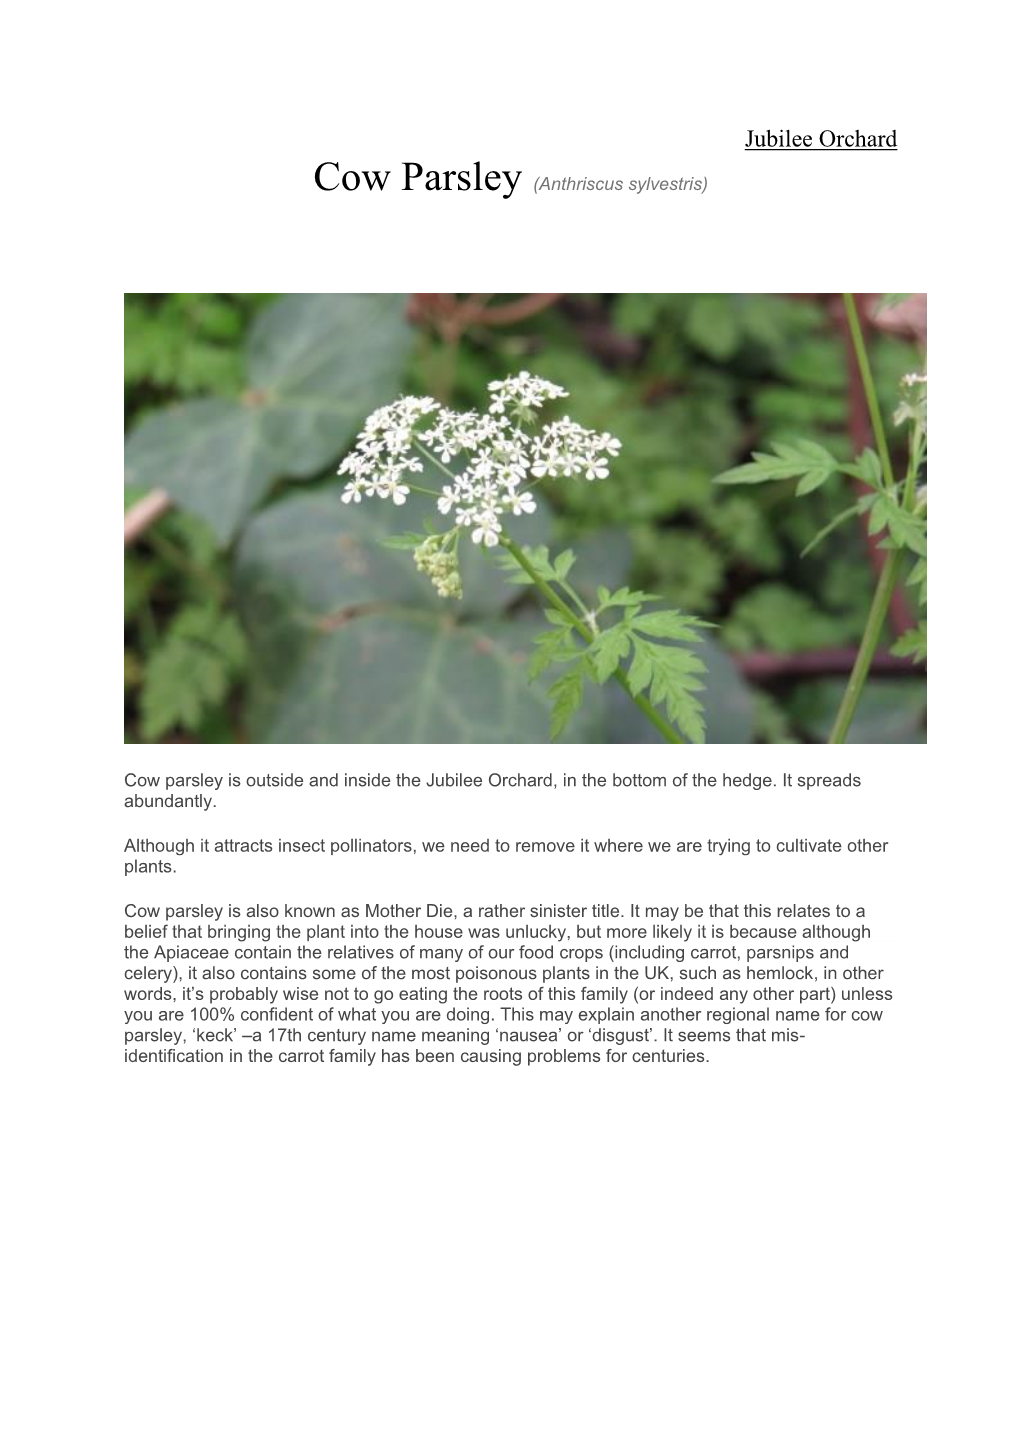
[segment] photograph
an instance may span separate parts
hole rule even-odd
[[[778,744],[923,743],[926,738],[926,295],[915,293],[125,294],[125,734],[126,743],[387,743]]]

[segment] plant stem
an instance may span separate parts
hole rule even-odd
[[[853,293],[844,293],[843,298],[855,356],[863,385],[872,429],[879,454],[883,475],[887,489],[895,489],[895,480],[883,422]]]
[[[879,577],[857,656],[843,696],[828,744],[841,744],[845,741],[880,639],[888,608],[899,577],[903,556],[901,548],[888,553]]]
[[[898,548],[888,552],[878,579],[856,659],[845,689],[829,739],[829,744],[841,744],[845,742],[875,655],[889,608],[898,582],[903,556],[902,550]],[[884,426],[853,293],[844,293],[844,303],[855,356],[864,389],[872,430],[879,455],[886,489],[894,493],[896,484]]]
[[[543,596],[571,625],[588,645],[594,638],[592,631],[585,623],[537,572],[522,549],[508,537],[504,537],[501,542]],[[683,744],[683,737],[665,720],[645,697],[634,692],[623,669],[618,666],[612,676],[631,700],[645,715],[668,743]]]

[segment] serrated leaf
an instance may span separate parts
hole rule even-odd
[[[568,628],[541,633],[534,638],[534,649],[528,666],[528,680],[533,681],[552,665],[576,657],[576,648],[572,639],[572,633]]]
[[[628,675],[632,689],[639,694],[647,688],[649,699],[654,705],[663,707],[668,717],[687,739],[699,743],[705,740],[703,707],[697,695],[704,685],[701,677],[706,668],[703,659],[684,648],[670,643],[658,643],[633,635],[634,657]]]
[[[926,660],[927,652],[926,629],[926,621],[921,620],[914,628],[909,630],[896,639],[890,647],[891,654],[901,657],[907,657],[918,663]]]
[[[652,677],[649,689],[649,698],[653,704],[664,706],[667,716],[689,740],[700,743],[705,739],[703,708],[695,693],[704,688],[700,676],[705,670],[704,661],[679,647],[656,645],[650,647],[652,654]]]
[[[581,666],[576,664],[553,683],[548,692],[552,705],[550,721],[550,739],[555,740],[563,731],[581,705],[584,693],[584,673]]]
[[[635,694],[641,694],[646,690],[652,679],[653,673],[653,649],[639,640],[635,640],[634,647],[634,653],[628,673],[628,681]]]
[[[799,440],[793,443],[779,442],[774,445],[774,454],[765,452],[753,452],[753,459],[750,463],[734,468],[715,477],[715,483],[724,485],[758,483],[769,481],[799,478],[797,494],[803,495],[818,488],[839,469],[839,463],[823,446],[808,440]]]
[[[631,645],[630,637],[622,626],[617,626],[599,634],[589,648],[597,681],[602,684],[608,681],[629,653]]]
[[[604,601],[600,600],[600,606],[605,608],[614,607],[624,608],[634,606],[639,606],[662,599],[659,595],[642,591],[629,590],[626,586],[608,594]]]
[[[384,537],[380,540],[379,544],[388,549],[411,551],[416,550],[426,539],[426,535],[407,532]]]
[[[885,528],[895,546],[907,549],[922,557],[926,557],[926,521],[913,513],[905,511],[894,496],[883,493],[877,497],[869,516],[869,533],[873,535]]]
[[[690,616],[686,616],[676,611],[663,610],[654,612],[645,612],[629,621],[630,627],[648,636],[695,642],[701,639],[697,628],[705,624]]]
[[[874,489],[882,489],[884,482],[880,459],[874,450],[867,448],[853,462],[840,467],[844,473],[863,482]]]
[[[556,579],[560,581],[566,581],[576,561],[576,554],[569,549],[562,552],[555,558],[552,568]]]
[[[706,662],[706,671],[699,677],[705,688],[697,694],[698,703],[704,708],[704,724],[707,737],[714,744],[737,744],[751,742],[754,734],[756,696],[728,654],[707,638],[699,645],[698,654]],[[619,743],[661,743],[660,735],[618,687],[610,686],[602,693],[607,699],[611,741]]]
[[[198,727],[207,711],[224,700],[245,659],[244,637],[234,617],[210,607],[186,607],[177,613],[168,631],[148,660],[140,698],[141,736],[144,741],[157,740],[178,725],[193,731]]]

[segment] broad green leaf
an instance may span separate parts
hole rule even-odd
[[[549,708],[540,691],[526,683],[531,625],[492,619],[476,624],[457,624],[435,613],[383,611],[337,622],[333,630],[325,617],[287,657],[275,647],[276,665],[267,668],[260,653],[250,714],[253,740],[291,743],[407,743],[544,742],[548,737]]]
[[[503,620],[483,615],[491,599],[481,586],[482,616],[466,620],[472,593],[465,576],[466,600],[458,606],[442,600],[406,556],[378,545],[383,526],[404,524],[406,514],[391,505],[343,505],[334,487],[316,493],[296,495],[267,509],[248,526],[239,546],[235,571],[239,605],[253,654],[253,679],[249,713],[250,732],[254,740],[361,742],[546,741],[550,708],[540,689],[527,684],[535,617]],[[586,703],[575,739],[593,739],[601,725],[601,708]],[[482,561],[505,605],[514,599],[496,568]]]
[[[280,459],[283,475],[312,476],[337,458],[371,411],[397,397],[414,335],[404,317],[406,299],[399,294],[290,294],[258,316],[249,333],[247,347],[249,384],[267,400],[260,412],[264,441]]]
[[[248,387],[238,400],[196,400],[150,415],[127,437],[125,484],[167,491],[177,504],[207,520],[222,545],[228,543],[247,515],[259,506],[276,477],[309,477],[337,460],[371,411],[397,394],[413,335],[403,319],[401,296],[324,295],[287,296],[261,313],[252,326],[248,347]]]
[[[125,480],[128,485],[165,490],[177,504],[207,520],[222,545],[227,543],[246,514],[260,503],[280,467],[263,440],[255,408],[231,400],[192,400],[181,405],[149,416],[130,434],[125,447]]]

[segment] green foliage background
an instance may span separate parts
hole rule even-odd
[[[552,483],[548,504],[518,539],[576,549],[581,586],[635,584],[719,626],[707,653],[709,741],[815,742],[824,739],[842,689],[839,680],[782,679],[751,687],[733,660],[751,651],[784,655],[857,643],[869,602],[873,576],[860,530],[845,526],[804,559],[799,552],[838,507],[829,489],[793,503],[792,483],[737,490],[712,486],[712,479],[764,444],[807,436],[847,460],[847,356],[821,298],[687,293],[571,297],[513,326],[474,325],[454,344],[407,320],[406,297],[137,294],[125,296],[126,505],[159,486],[177,501],[125,554],[125,732],[127,741],[543,740],[548,732],[545,695],[526,681],[528,638],[544,623],[483,557],[473,557],[460,606],[439,602],[405,556],[377,546],[385,532],[416,526],[415,506],[342,507],[334,468],[366,413],[403,391],[424,391],[467,407],[482,404],[488,380],[525,367],[568,387],[570,415],[621,438],[623,451],[606,483]],[[851,741],[923,741],[925,681],[872,678]],[[656,735],[623,699],[608,695],[586,710],[565,740],[652,741]],[[918,367],[911,344],[873,332],[869,343],[884,410],[892,413],[900,375]]]

